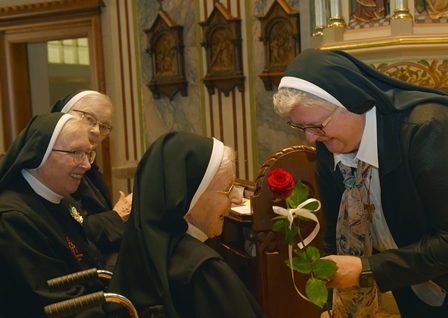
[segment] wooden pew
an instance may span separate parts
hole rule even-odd
[[[290,270],[285,263],[288,258],[288,246],[285,241],[283,233],[276,233],[272,231],[273,219],[276,215],[272,210],[272,206],[282,204],[273,202],[274,196],[267,186],[268,173],[277,168],[281,168],[291,173],[295,180],[300,180],[308,187],[310,196],[319,199],[319,193],[314,173],[315,148],[307,146],[292,146],[281,150],[272,155],[261,167],[255,182],[241,182],[248,192],[254,194],[250,197],[251,207],[251,215],[241,215],[232,211],[225,221],[223,234],[218,238],[211,240],[210,245],[220,252],[228,264],[232,267],[256,298],[269,318],[320,318],[321,309],[313,304],[301,298],[296,291],[293,284]],[[324,236],[322,210],[317,213],[321,224],[321,230],[312,245],[317,247],[322,251],[322,242]],[[294,272],[295,282],[300,291],[305,295],[305,286],[308,276]],[[314,227],[315,223],[311,221],[302,223],[301,231],[305,235],[311,232]]]

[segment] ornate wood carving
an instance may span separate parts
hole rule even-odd
[[[264,43],[265,65],[264,70],[259,76],[263,82],[266,90],[271,92],[272,88],[272,84],[278,86],[280,80],[283,75],[284,71],[291,60],[300,53],[300,13],[292,10],[284,0],[276,0],[271,6],[266,14],[257,16],[261,23],[261,30],[260,41]]]
[[[274,194],[269,189],[267,185],[269,172],[279,167],[291,173],[295,180],[301,180],[304,185],[308,188],[309,196],[319,199],[318,195],[317,184],[315,183],[314,168],[314,160],[315,149],[312,147],[300,145],[302,146],[291,146],[280,150],[270,156],[262,165],[255,180],[254,189],[254,194],[251,198],[251,206],[253,214],[253,229],[256,231],[262,231],[271,230],[274,223],[272,219],[276,216],[272,209],[272,205],[286,206],[284,201],[274,203]]]
[[[235,18],[230,13],[221,3],[217,2],[207,21],[200,23],[203,31],[203,40],[202,45],[206,51],[207,73],[203,80],[208,90],[209,94],[214,94],[215,87],[227,96],[237,86],[240,93],[245,91],[244,83],[245,79],[242,68],[241,27],[241,19]]]
[[[34,3],[19,5],[13,5],[0,7],[0,26],[6,25],[10,26],[13,24],[22,23],[36,22],[41,20],[44,21],[58,20],[64,18],[94,15],[101,13],[101,7],[104,7],[104,2],[101,0],[61,0],[57,1],[45,1]]]
[[[167,13],[161,9],[153,24],[149,29],[144,30],[147,35],[147,40],[148,44],[147,51],[151,56],[152,64],[152,79],[147,85],[153,94],[154,99],[160,99],[161,94],[169,97],[170,101],[179,90],[182,96],[188,96],[187,87],[188,83],[185,76],[183,33],[183,27],[174,23]]]
[[[257,236],[258,242],[259,240],[258,249],[258,254],[265,253],[265,252],[272,253],[277,252],[277,236],[275,232],[270,231],[267,231],[263,232],[259,232]]]

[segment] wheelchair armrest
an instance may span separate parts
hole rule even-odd
[[[129,314],[129,318],[138,318],[138,313],[133,305],[130,300],[123,296],[118,294],[110,293],[105,293],[102,291],[94,293],[67,300],[46,306],[44,308],[45,313],[48,318],[61,318],[73,315],[80,312],[98,307],[103,305],[108,302],[117,303],[125,307]]]
[[[48,280],[47,283],[50,291],[52,292],[64,290],[76,285],[80,285],[98,278],[105,278],[109,280],[113,277],[113,273],[105,270],[98,270],[95,268],[90,269],[74,273]]]

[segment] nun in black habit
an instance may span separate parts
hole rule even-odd
[[[274,105],[278,113],[290,117],[289,125],[305,133],[308,142],[316,144],[316,171],[326,224],[325,245],[327,257],[337,262],[339,269],[326,286],[334,288],[339,295],[334,301],[335,314],[360,316],[360,310],[367,310],[360,298],[340,300],[351,288],[361,293],[372,286],[382,292],[393,291],[402,317],[448,317],[448,310],[446,292],[448,288],[448,137],[448,95],[441,91],[414,85],[389,77],[345,52],[308,49],[297,56],[288,66],[274,96]],[[358,162],[365,162],[370,170],[360,187],[364,188],[357,223],[353,214],[345,210],[343,166],[356,168]],[[374,316],[378,310],[373,306],[369,315]]]
[[[13,142],[0,164],[0,297],[1,301],[0,317],[45,317],[44,306],[104,289],[103,284],[99,281],[93,281],[83,286],[76,286],[60,292],[50,292],[46,283],[49,279],[92,268],[104,268],[104,262],[98,250],[87,238],[82,225],[83,219],[76,201],[66,199],[78,186],[83,174],[90,168],[90,163],[94,158],[94,154],[91,150],[84,122],[69,114],[54,113],[35,116]],[[100,317],[104,314],[100,308],[75,317]]]
[[[162,136],[151,145],[139,163],[135,177],[133,207],[123,240],[116,267],[108,291],[124,295],[130,299],[143,316],[165,313],[168,318],[182,317],[247,318],[264,316],[258,304],[237,276],[217,252],[202,242],[207,239],[221,234],[224,218],[232,204],[241,203],[241,196],[233,184],[234,180],[233,151],[218,140],[189,133],[172,132]]]
[[[77,191],[71,196],[81,204],[86,213],[85,215],[84,227],[89,237],[96,245],[100,250],[105,258],[108,270],[113,271],[125,226],[131,208],[132,194],[126,196],[121,190],[119,201],[114,205],[112,205],[110,190],[103,174],[99,169],[98,165],[94,162],[91,166],[91,169],[85,174]],[[77,117],[81,118],[88,123],[89,139],[95,151],[112,130],[110,124],[113,108],[111,100],[107,95],[91,90],[78,90],[58,100],[51,108],[51,112],[56,112],[69,113]]]

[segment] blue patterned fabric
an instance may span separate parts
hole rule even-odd
[[[342,197],[336,230],[336,242],[338,255],[368,256],[372,254],[372,248],[370,228],[371,216],[367,206],[370,203],[368,189],[369,184],[365,182],[370,176],[371,166],[359,160],[358,166],[355,173],[354,169],[339,162],[339,168],[344,178],[344,184],[346,188]],[[336,287],[333,292],[333,318],[340,317],[376,317],[378,310],[378,294],[376,286],[369,288],[354,287],[341,289]]]

